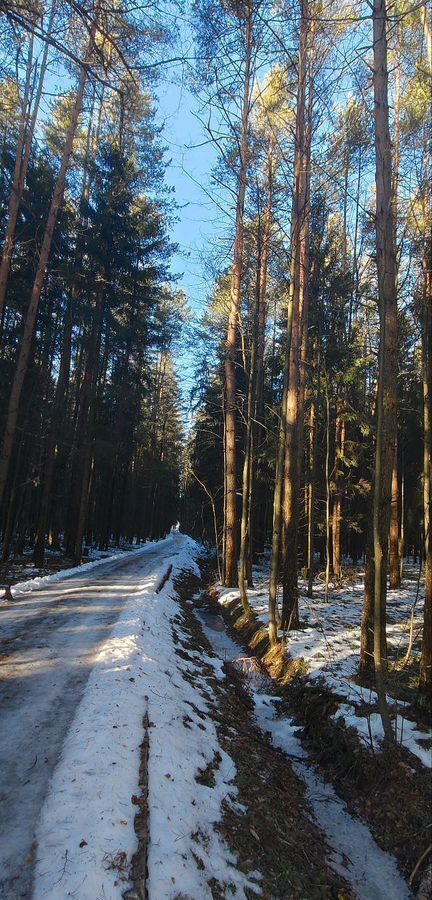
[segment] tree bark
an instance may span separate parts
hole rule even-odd
[[[422,347],[423,412],[424,445],[423,450],[423,504],[424,526],[425,560],[425,595],[424,618],[422,649],[420,669],[420,688],[426,695],[430,696],[432,689],[432,532],[432,422],[432,253],[429,249],[424,258],[424,285],[423,308]]]
[[[267,486],[260,476],[258,460],[258,455],[260,448],[266,442],[266,433],[264,425],[264,364],[265,336],[267,313],[267,280],[273,210],[274,169],[273,150],[273,140],[271,140],[268,153],[267,168],[267,204],[264,212],[262,234],[259,235],[259,252],[258,281],[257,285],[258,293],[258,327],[255,368],[254,401],[252,431],[252,449],[251,494],[254,498],[256,508],[260,510],[260,515],[252,516],[251,529],[251,547],[253,557],[264,550],[266,531],[266,524],[263,511],[267,497]]]
[[[335,455],[334,478],[335,488],[333,502],[332,529],[332,542],[333,572],[335,579],[339,581],[342,575],[341,556],[341,536],[342,514],[342,505],[344,486],[343,460],[345,449],[346,425],[343,416],[342,402],[339,396],[337,403],[335,430]]]
[[[54,397],[51,422],[46,439],[46,446],[45,461],[42,482],[42,493],[37,532],[33,558],[35,566],[42,567],[44,563],[45,553],[45,540],[49,516],[55,467],[57,439],[66,398],[70,367],[73,314],[73,304],[71,299],[66,313],[62,344],[62,348],[59,371]]]
[[[398,469],[398,461],[397,438],[396,440],[394,454],[394,460],[392,474],[391,499],[390,533],[389,538],[390,545],[389,564],[389,587],[392,589],[398,589],[401,584],[401,572],[399,552],[399,492]]]
[[[308,538],[307,555],[308,587],[307,591],[308,597],[313,598],[314,564],[315,520],[315,500],[316,478],[318,439],[318,425],[321,389],[320,364],[318,359],[317,385],[316,394],[312,399],[310,413],[310,447],[309,470],[308,497]]]
[[[298,159],[295,169],[293,200],[294,215],[292,233],[292,262],[291,273],[293,296],[293,320],[287,395],[285,455],[284,464],[283,529],[283,584],[282,627],[286,630],[295,629],[299,625],[298,602],[298,543],[300,484],[300,475],[303,459],[303,427],[307,324],[308,318],[310,198],[310,167],[312,112],[312,101],[313,29],[310,21],[308,0],[304,0],[302,7],[299,48],[297,108],[296,113],[296,151]]]
[[[236,586],[238,578],[237,503],[237,477],[236,417],[237,407],[236,384],[236,372],[238,349],[238,336],[243,268],[244,230],[244,212],[249,152],[249,136],[250,92],[253,41],[252,18],[252,4],[247,7],[245,27],[245,69],[243,92],[239,166],[234,247],[234,256],[231,277],[230,307],[228,321],[225,360],[225,487],[226,495],[225,499],[224,584],[228,586]]]
[[[81,431],[77,444],[81,451],[80,456],[80,482],[78,514],[74,539],[74,564],[80,564],[82,551],[82,543],[88,506],[92,458],[95,406],[98,376],[98,363],[100,351],[105,292],[102,286],[97,297],[93,324],[90,336],[84,380],[82,391]]]
[[[386,0],[373,0],[373,67],[375,142],[376,166],[376,242],[378,285],[378,301],[380,324],[377,407],[376,423],[377,427],[373,497],[374,625],[374,665],[379,704],[385,738],[389,741],[394,740],[385,694],[384,671],[386,667],[384,616],[386,603],[388,552],[391,498],[391,487],[396,431],[398,348],[396,261],[395,235],[393,209],[391,144],[389,127],[386,10]]]

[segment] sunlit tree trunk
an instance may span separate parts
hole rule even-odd
[[[267,168],[267,204],[264,212],[262,232],[260,236],[259,261],[258,273],[259,277],[258,290],[259,296],[256,355],[252,436],[252,444],[253,448],[251,480],[251,493],[255,500],[255,505],[260,510],[260,514],[253,516],[251,527],[251,538],[253,554],[263,551],[265,539],[265,520],[261,513],[266,500],[266,485],[262,483],[259,474],[257,459],[260,447],[266,441],[266,434],[264,426],[264,364],[265,336],[267,313],[267,281],[273,211],[274,167],[273,152],[273,142],[271,139],[268,153]]]
[[[297,108],[296,113],[296,141],[299,157],[299,165],[295,175],[293,201],[296,207],[292,236],[293,320],[287,395],[283,507],[283,585],[282,626],[285,630],[296,629],[299,623],[298,606],[298,542],[301,464],[303,460],[303,426],[307,323],[308,318],[309,268],[310,176],[312,98],[313,31],[310,19],[308,2],[303,2],[300,29]]]
[[[425,560],[425,596],[424,621],[420,675],[420,688],[429,695],[432,689],[432,533],[432,473],[431,469],[432,461],[432,253],[429,249],[424,258],[424,285],[423,308],[422,347],[423,412],[424,445],[423,450],[423,504],[424,526]]]
[[[337,403],[335,430],[335,447],[334,488],[332,523],[332,542],[333,572],[335,579],[340,580],[342,575],[341,557],[342,553],[341,542],[342,508],[344,485],[343,461],[345,450],[346,424],[343,415],[343,410],[341,398],[339,397]]]
[[[397,440],[396,440],[392,473],[391,500],[390,532],[389,539],[390,544],[389,561],[389,585],[391,589],[399,589],[401,582],[401,570],[399,552],[399,493],[398,470],[398,459]]]
[[[331,500],[330,477],[330,401],[328,379],[326,375],[326,446],[325,469],[326,497],[325,517],[326,537],[326,563],[325,576],[324,601],[328,602],[330,576],[331,568]]]
[[[249,129],[251,70],[253,43],[252,14],[252,5],[249,4],[246,11],[245,32],[245,69],[243,91],[240,149],[233,264],[231,275],[231,288],[225,359],[225,511],[224,544],[224,583],[228,586],[237,585],[238,575],[237,507],[236,495],[237,491],[237,479],[236,416],[237,408],[236,385],[236,372],[239,335],[238,336],[243,266],[244,228],[244,211],[247,177],[249,146]]]
[[[240,595],[245,613],[250,613],[250,607],[247,595],[248,569],[250,542],[251,503],[252,499],[251,494],[252,461],[253,449],[252,445],[253,435],[252,423],[253,399],[255,376],[256,345],[257,335],[257,320],[259,304],[259,294],[255,299],[254,323],[251,347],[249,370],[247,374],[247,396],[245,424],[245,447],[242,482],[242,497],[241,530],[239,565],[239,583]]]
[[[400,22],[398,22],[396,43],[394,117],[392,184],[393,219],[395,234],[396,266],[396,283],[398,288],[399,261],[397,249],[398,245],[399,183],[400,153],[400,106],[401,84],[401,64],[400,53],[401,29]],[[401,568],[399,554],[399,483],[398,460],[398,442],[396,433],[393,468],[392,472],[391,503],[389,544],[389,585],[391,589],[399,589],[401,582]]]
[[[373,11],[373,67],[376,179],[376,241],[380,330],[376,427],[376,441],[373,498],[373,565],[374,569],[373,586],[373,652],[375,677],[381,716],[386,740],[394,740],[386,700],[383,672],[386,666],[385,618],[392,475],[396,434],[396,386],[398,359],[397,300],[395,234],[393,212],[391,146],[389,127],[386,13],[386,0],[374,0]]]

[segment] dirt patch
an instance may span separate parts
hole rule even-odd
[[[209,787],[214,787],[216,783],[215,775],[215,771],[219,769],[222,758],[219,752],[215,752],[213,758],[204,769],[199,769],[195,777],[197,783],[206,785]]]
[[[132,858],[130,876],[134,887],[124,894],[124,900],[147,900],[148,896],[147,887],[147,880],[148,876],[147,865],[148,825],[148,767],[149,745],[149,731],[150,723],[146,712],[143,720],[144,736],[141,747],[139,778],[140,795],[135,800],[135,804],[138,808],[134,821],[135,832],[138,840],[138,846]]]

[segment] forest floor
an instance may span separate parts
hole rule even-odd
[[[385,747],[376,694],[371,686],[361,682],[358,676],[361,613],[363,596],[363,572],[348,567],[342,585],[332,584],[326,603],[323,584],[318,580],[314,586],[313,598],[307,598],[306,582],[301,583],[299,606],[301,627],[285,636],[280,652],[272,654],[268,642],[268,560],[261,565],[254,569],[254,587],[247,592],[253,614],[251,618],[244,616],[238,591],[214,586],[210,598],[214,614],[221,613],[230,632],[250,655],[251,650],[264,663],[279,687],[276,717],[279,723],[271,728],[276,746],[289,746],[289,730],[301,743],[301,749],[317,766],[327,785],[331,784],[352,813],[368,824],[381,847],[395,855],[402,870],[419,897],[432,897],[432,868],[430,834],[430,816],[432,745],[430,709],[419,703],[418,680],[424,586],[414,569],[407,567],[402,589],[389,592],[387,625],[389,664],[387,696],[395,737],[395,747]],[[412,631],[413,640],[409,663],[405,658]],[[268,715],[268,710],[259,710],[258,720]]]
[[[301,581],[299,604],[301,628],[287,634],[286,647],[290,659],[297,662],[297,671],[307,673],[310,682],[322,682],[339,701],[335,718],[344,722],[346,726],[356,729],[363,743],[373,750],[378,750],[381,745],[383,734],[376,693],[369,685],[361,683],[357,676],[360,646],[360,627],[364,588],[364,571],[347,566],[341,586],[331,584],[327,603],[322,581],[315,581],[312,598],[307,597],[306,583]],[[388,592],[387,617],[387,636],[389,663],[388,694],[397,744],[406,748],[427,766],[432,767],[432,732],[430,728],[430,709],[419,706],[417,689],[421,644],[419,639],[422,630],[424,595],[424,582],[419,582],[418,575],[412,567],[407,567],[402,588]],[[268,620],[269,561],[258,567],[254,567],[254,588],[248,591],[249,602],[259,621],[266,627]],[[228,606],[239,597],[238,591],[224,589],[219,592],[220,603]],[[413,634],[412,648],[409,661],[405,660],[411,629]]]
[[[400,899],[412,896],[392,856],[378,845],[368,824],[338,796],[285,707],[286,696],[253,654],[245,653],[205,588],[196,563],[201,550],[192,540],[177,532],[126,557],[79,571],[67,580],[30,583],[19,591],[15,602],[1,604],[0,662],[2,675],[0,753],[0,786],[1,806],[0,897],[4,900],[62,900],[71,897],[77,900],[196,900],[257,897],[308,900],[323,898]]]

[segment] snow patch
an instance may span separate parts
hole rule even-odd
[[[321,680],[342,701],[335,718],[344,718],[346,725],[355,728],[363,742],[379,750],[384,737],[380,716],[373,711],[365,714],[364,709],[371,706],[378,708],[377,692],[354,683],[359,661],[360,631],[364,586],[360,572],[358,580],[347,587],[331,590],[328,604],[323,600],[324,590],[323,584],[315,583],[313,599],[306,596],[306,582],[300,582],[299,613],[304,627],[300,630],[288,632],[287,650],[293,659],[302,659],[308,665],[310,680]],[[387,641],[396,651],[399,659],[403,658],[408,643],[410,615],[417,595],[417,578],[407,577],[403,588],[388,593]],[[432,767],[432,752],[426,745],[432,738],[432,730],[422,729],[404,716],[404,704],[398,701],[395,728],[397,741],[428,767]],[[247,591],[252,610],[267,628],[268,622],[268,561],[253,571],[255,588]],[[225,606],[239,598],[238,590],[220,589],[219,602]],[[423,597],[420,593],[416,607],[415,630],[421,623]],[[392,708],[395,704],[389,695],[388,701]]]

